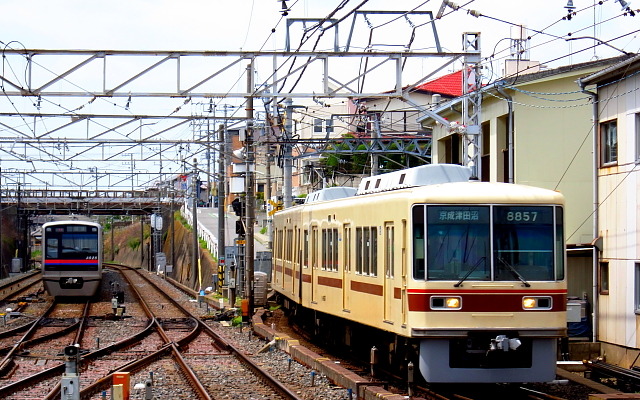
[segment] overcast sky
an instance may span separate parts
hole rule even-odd
[[[281,14],[281,0],[173,0],[127,0],[105,1],[75,0],[4,0],[0,39],[4,44],[16,40],[27,48],[55,49],[208,50],[271,50],[284,48],[285,23]],[[531,59],[546,62],[591,45],[592,41],[583,39],[571,42],[555,40],[545,45],[554,37],[573,33],[573,37],[595,36],[604,41],[624,35],[628,35],[611,43],[615,48],[636,53],[640,47],[637,33],[627,34],[639,28],[640,17],[622,17],[620,3],[610,0],[594,6],[594,0],[572,0],[579,14],[569,20],[561,20],[566,15],[565,0],[477,0],[456,2],[464,7],[457,11],[447,8],[437,27],[442,45],[452,52],[462,51],[461,35],[465,30],[482,32],[482,49],[484,57],[491,55],[494,48],[501,51],[509,42],[504,39],[516,34],[512,24],[521,24],[545,34],[533,34]],[[290,0],[285,3],[291,8],[288,18],[323,18],[342,3],[338,0]],[[425,1],[419,0],[369,0],[360,10],[384,10],[405,11],[414,9],[436,13],[442,4],[440,0]],[[373,42],[406,45],[409,41],[410,23],[402,18],[394,23],[374,29]],[[433,46],[429,26],[418,28],[417,38],[411,45],[415,49]],[[359,18],[353,40],[361,44],[367,44],[370,31],[365,21]],[[592,50],[570,58],[559,59],[560,65],[594,57]],[[362,3],[362,0],[351,0],[334,15],[339,18]],[[341,44],[345,44],[352,18],[347,18],[340,26]],[[611,48],[600,47],[595,55],[601,57],[621,54]],[[369,19],[374,27],[393,17],[386,16]],[[301,25],[292,26],[292,38],[299,38]],[[478,18],[468,14],[472,8],[485,16]],[[422,23],[424,18],[410,17],[415,26]]]
[[[424,15],[370,15],[367,21],[359,15],[351,32],[353,16],[348,13],[357,8],[364,11],[431,11],[436,15],[443,1],[401,0],[350,0],[288,0],[289,13],[285,18],[281,11],[282,2],[275,0],[179,0],[124,0],[106,1],[84,0],[4,0],[0,27],[0,43],[2,47],[57,50],[78,49],[101,50],[168,50],[267,51],[285,49],[287,18],[323,18],[335,11],[333,18],[345,18],[339,25],[339,47],[343,50],[351,33],[351,50],[396,51],[435,51],[435,40],[431,26]],[[640,16],[623,15],[620,1],[573,0],[577,13],[568,20],[565,0],[508,1],[477,0],[458,3],[461,7],[445,7],[442,19],[436,21],[437,34],[445,52],[462,52],[462,32],[480,32],[485,80],[499,79],[505,58],[509,57],[510,38],[518,38],[519,23],[528,28],[530,59],[554,67],[619,55],[623,52],[637,53],[640,49],[638,34]],[[101,99],[92,103],[89,98],[48,100],[37,111],[61,113],[59,103],[66,101],[64,109],[98,113],[98,106],[110,108],[109,112],[146,113],[141,100],[134,99],[130,109],[123,99]],[[7,124],[35,136],[56,127],[52,120],[16,118]],[[36,113],[34,99],[17,97],[0,99],[0,112]],[[328,30],[317,43],[318,32],[302,45],[301,50],[333,50],[334,32]],[[8,59],[3,62],[2,74],[18,83],[24,81],[24,60]],[[168,115],[183,103],[184,99],[169,99],[161,105],[146,101],[157,115]],[[304,28],[311,28],[313,22],[291,24],[289,31],[292,51],[299,47]],[[11,155],[6,149],[0,155],[1,167],[6,171]],[[37,165],[29,161],[26,165],[18,166],[17,170],[50,168],[50,165]],[[222,81],[224,91],[231,85],[247,85],[242,81],[232,78]],[[186,124],[181,132],[172,132],[171,137],[194,135]],[[164,164],[165,170],[177,170],[176,161],[182,156],[176,152],[173,156],[174,165]],[[11,129],[0,129],[5,142],[14,133]],[[129,137],[133,130],[113,130],[120,137]],[[160,125],[151,125],[145,128],[157,133],[162,130]],[[104,131],[105,126],[86,124],[88,137],[89,127]],[[193,112],[194,103],[203,99],[195,99],[183,112]],[[445,73],[461,67],[458,62],[441,72]],[[87,168],[76,162],[72,167],[86,172]],[[40,155],[33,153],[25,157],[37,161]],[[259,76],[268,77],[271,71],[257,71]],[[429,67],[423,65],[422,76],[429,74]],[[243,65],[233,72],[242,77]],[[382,82],[380,92],[392,88]],[[63,170],[70,167],[63,163],[54,167]],[[121,162],[119,168],[127,170],[132,167]],[[141,71],[140,65],[130,67],[130,71]],[[158,165],[150,165],[147,170],[154,172]],[[600,45],[593,50],[594,36]],[[24,152],[37,150],[26,146]],[[102,171],[111,167],[99,165]],[[70,82],[82,86],[85,82]]]

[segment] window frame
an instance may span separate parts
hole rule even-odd
[[[609,261],[600,261],[598,268],[598,290],[600,295],[609,295],[610,287],[610,278]]]
[[[613,166],[618,164],[618,146],[617,123],[617,119],[610,120],[600,123],[600,167],[606,167]],[[610,143],[613,137],[616,143]]]

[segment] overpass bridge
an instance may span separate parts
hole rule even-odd
[[[161,208],[171,206],[177,202],[184,202],[184,192],[174,192],[168,195],[166,191],[160,192],[156,190],[138,191],[114,190],[59,190],[37,189],[12,189],[0,189],[0,205],[2,209],[12,206],[17,206],[21,213],[29,215],[67,215],[72,214],[95,215],[145,215],[155,213]]]

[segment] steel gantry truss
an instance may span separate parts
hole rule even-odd
[[[343,98],[400,98],[408,91],[427,80],[432,74],[415,79],[415,72],[408,73],[402,64],[410,60],[445,59],[444,67],[463,57],[467,53],[429,52],[374,52],[370,51],[330,52],[301,51],[278,52],[268,51],[252,52],[204,51],[124,51],[7,49],[3,52],[6,58],[19,57],[15,63],[21,63],[26,72],[24,83],[5,75],[0,75],[6,96],[99,97],[112,98],[148,98],[152,97],[171,98],[246,98],[250,96],[273,98],[316,98],[320,97]],[[252,60],[256,69],[271,71],[268,77],[254,92],[233,89],[217,90],[209,86],[218,79],[231,75],[237,80],[238,67]],[[380,71],[386,75],[385,87],[370,92],[353,90],[350,86],[365,76]],[[357,73],[345,76],[345,60],[373,59],[376,63]],[[305,84],[288,91],[285,85],[288,79],[298,78],[301,71],[310,69],[314,72]],[[76,74],[91,84],[85,85],[69,84]],[[161,68],[166,76],[162,81],[149,82]],[[122,69],[123,65],[139,66],[137,70],[125,74]],[[60,64],[71,64],[57,73]],[[394,89],[390,92],[380,93],[387,90],[391,81]],[[388,65],[393,69],[383,71]],[[317,80],[316,71],[322,78]]]
[[[4,51],[5,63],[25,74],[0,75],[1,94],[10,101],[0,104],[0,160],[11,162],[9,170],[31,174],[48,172],[54,174],[65,169],[97,177],[95,169],[99,167],[101,175],[149,172],[149,181],[163,164],[185,162],[199,152],[214,151],[215,141],[210,140],[215,120],[242,123],[244,116],[216,116],[201,110],[195,116],[192,109],[195,103],[223,99],[261,98],[266,102],[279,102],[286,98],[399,98],[437,120],[442,118],[412,100],[409,95],[413,89],[468,53],[422,52],[313,52],[141,51],[46,50],[9,48]],[[244,63],[249,63],[266,78],[255,83],[253,92],[227,82],[247,80]],[[155,100],[161,105],[146,113],[130,114],[133,106]],[[427,75],[417,74],[411,63],[423,63],[426,59],[436,64]],[[363,58],[370,61],[365,69],[351,68]],[[121,163],[110,171],[96,162]],[[112,185],[127,179],[115,179],[99,183]],[[366,75],[369,86],[359,87]],[[152,162],[153,166],[141,167],[144,162]],[[54,186],[53,179],[41,179]],[[374,75],[385,79],[370,79]],[[385,87],[376,87],[382,81]],[[91,113],[82,112],[91,107]],[[196,124],[201,133],[195,133]],[[82,163],[91,163],[84,169]]]

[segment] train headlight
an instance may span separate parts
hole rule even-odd
[[[523,309],[528,310],[550,310],[552,307],[552,301],[551,297],[547,296],[527,296],[522,298],[522,303]]]
[[[430,308],[434,310],[460,310],[462,301],[461,297],[457,296],[432,296],[430,299]]]

